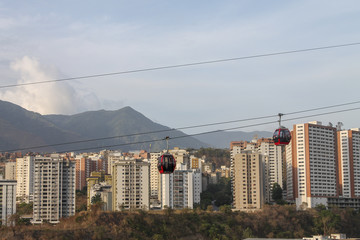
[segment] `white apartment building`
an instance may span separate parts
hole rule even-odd
[[[295,161],[295,159],[293,159],[292,147],[292,142],[289,142],[291,143],[285,146],[285,150],[286,154],[285,153],[286,161],[286,190],[287,188],[286,195],[286,200],[292,202],[293,202],[295,198],[294,195],[294,187],[293,183],[296,181],[293,178],[296,176],[292,173],[294,172],[293,166],[295,166],[295,164],[293,164],[293,160]],[[293,133],[292,135],[292,140],[293,138]]]
[[[193,169],[191,170],[176,170],[171,174],[161,174],[161,202],[162,208],[168,207],[178,209],[188,208],[192,209],[195,203],[200,204],[200,195],[202,191],[202,175],[200,169]]]
[[[33,201],[33,186],[34,164],[34,157],[32,156],[25,156],[22,158],[17,158],[16,161],[16,168],[17,190],[16,195],[17,197],[19,202],[23,202],[28,203]]]
[[[6,162],[5,165],[5,179],[10,180],[16,180],[16,162]]]
[[[271,195],[272,197],[272,187],[274,183],[278,183],[284,190],[283,182],[284,182],[283,176],[284,168],[282,152],[282,146],[277,146],[271,141],[263,141],[258,144],[257,151],[264,156],[268,156],[264,160],[265,183],[265,202],[269,202],[273,201]]]
[[[112,171],[113,189],[113,210],[130,209],[149,209],[150,205],[150,164],[141,160],[132,159],[126,158],[125,160],[119,161],[114,163]]]
[[[16,187],[17,183],[16,180],[0,180],[0,208],[1,224],[4,225],[12,225],[13,223],[9,221],[9,217],[14,214],[16,213]]]
[[[33,217],[32,223],[41,223],[45,220],[51,223],[58,223],[61,218],[75,215],[75,162],[61,158],[58,154],[51,154],[51,157],[36,156],[34,160],[34,186]]]
[[[336,198],[339,196],[338,189],[337,173],[338,167],[337,144],[337,137],[336,128],[329,126],[324,126],[318,121],[308,123],[295,125],[292,133],[293,137],[291,143],[291,153],[287,147],[287,156],[292,156],[292,170],[293,196],[294,196],[297,208],[312,208],[319,204],[327,205],[327,198]],[[288,164],[291,162],[288,158]]]
[[[338,138],[338,145],[339,167],[339,182],[341,187],[340,191],[340,195],[345,198],[360,198],[360,129],[355,127],[355,129],[339,131],[337,136]]]
[[[115,151],[117,152],[109,152],[108,155],[108,168],[107,172],[108,174],[112,174],[113,165],[117,162],[122,160],[125,158],[123,157],[121,152]]]

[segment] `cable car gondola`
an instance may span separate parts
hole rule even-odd
[[[284,114],[279,113],[279,128],[275,130],[274,134],[273,135],[273,140],[275,145],[280,146],[288,145],[291,139],[291,135],[290,131],[286,128],[282,126],[281,125],[281,116]]]
[[[175,169],[176,165],[176,161],[173,155],[169,153],[168,148],[168,141],[169,137],[166,137],[167,145],[167,152],[159,157],[158,160],[158,164],[157,166],[160,174],[172,174]]]

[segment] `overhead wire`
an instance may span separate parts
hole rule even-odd
[[[299,53],[306,52],[337,48],[353,46],[360,45],[360,42],[354,42],[352,43],[347,43],[343,44],[335,45],[324,46],[311,48],[301,49],[286,51],[253,55],[247,56],[230,58],[213,60],[188,63],[183,64],[171,65],[156,67],[138,69],[107,73],[98,74],[73,77],[57,79],[25,83],[20,83],[0,86],[0,89],[24,86],[40,84],[51,83],[76,80],[103,77],[135,73],[153,71],[169,69],[187,67],[201,65],[218,63],[225,62],[242,60],[256,58],[268,57],[280,55]]]
[[[166,129],[153,131],[139,133],[135,133],[123,135],[104,137],[89,139],[75,141],[59,143],[43,145],[26,147],[13,149],[4,150],[0,150],[0,152],[11,152],[27,150],[32,149],[36,149],[48,147],[62,146],[65,145],[83,143],[98,141],[107,140],[126,137],[138,136],[159,133],[175,131],[190,129],[220,125],[242,122],[258,120],[270,118],[279,116],[277,115],[268,115],[266,116],[254,117],[250,118],[234,120],[226,121],[211,123],[197,125]],[[283,113],[284,116],[288,115],[292,115],[302,113],[321,110],[338,107],[342,106],[346,106],[360,103],[360,100],[351,102],[333,105],[321,107],[287,113]]]
[[[250,127],[267,125],[276,123],[279,121],[275,120],[277,121],[272,121],[241,126],[229,128],[210,131],[207,131],[199,133],[184,135],[180,136],[170,137],[170,140],[191,137],[208,134],[217,133],[227,131],[236,130]],[[157,139],[140,141],[129,143],[125,143],[119,144],[109,145],[98,147],[84,148],[78,149],[74,149],[66,151],[64,152],[74,152],[88,150],[118,147],[123,146],[133,145],[140,144],[157,142],[166,140],[163,138],[161,139]],[[281,121],[291,121],[306,118],[327,115],[337,113],[359,110],[360,110],[360,107],[355,107],[357,108],[354,108],[339,110],[325,113],[315,114],[287,119]]]
[[[253,124],[222,129],[202,132],[193,134],[187,134],[180,136],[171,137],[171,139],[176,139],[196,136],[227,131],[236,130],[250,127],[259,126],[276,123],[279,121],[275,120],[277,121],[272,121]],[[165,140],[163,139],[153,139],[151,140],[147,140],[128,143],[123,143],[119,144],[98,146],[98,147],[94,146],[86,148],[75,149],[64,151],[67,152],[82,151],[87,150],[104,148],[108,148],[124,146],[140,144],[156,142]],[[283,119],[282,121],[291,121],[311,117],[327,115],[337,113],[359,110],[360,106],[355,108],[345,109],[329,112],[314,114],[310,115],[291,118],[287,119]],[[29,147],[21,149],[8,150],[0,152],[12,152],[19,151],[27,149],[34,149],[48,147],[70,144],[89,142],[91,140],[85,140],[83,141],[77,141],[65,143],[44,145],[43,146]],[[316,109],[318,110],[327,109],[331,107],[335,107],[349,105],[359,103],[360,101],[355,101],[355,102],[340,104],[318,108],[311,109],[288,113],[283,115],[289,115],[313,111]],[[245,121],[263,119],[278,116],[276,115],[268,116],[238,120],[236,121]],[[202,126],[209,126],[217,124],[223,124],[235,121],[226,121],[228,122],[215,123],[192,126],[192,128]],[[171,129],[158,131],[149,132],[145,134],[160,132],[171,131],[177,130],[182,128],[175,129]],[[109,137],[107,138],[100,138],[95,140],[102,140],[110,139],[116,137]],[[124,135],[120,137],[129,136],[134,136],[139,134],[133,134],[131,135]],[[191,128],[190,126],[183,128]],[[95,141],[93,138],[92,141]]]

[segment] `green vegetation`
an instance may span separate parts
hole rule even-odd
[[[81,190],[76,190],[76,205],[75,203],[76,208],[76,212],[86,211],[87,209],[87,187],[85,187],[80,191]]]
[[[231,182],[229,178],[221,178],[219,182],[219,184],[209,184],[207,190],[201,193],[201,197],[200,208],[204,210],[210,205],[212,205],[213,200],[215,204],[218,208],[219,207],[223,205],[231,205],[232,201]]]
[[[295,206],[285,205],[266,205],[263,210],[251,213],[229,211],[228,206],[222,205],[219,211],[206,211],[198,209],[188,209],[180,210],[166,209],[162,211],[125,211],[113,212],[93,211],[81,212],[70,218],[62,219],[60,223],[56,225],[47,224],[30,226],[24,225],[12,227],[0,227],[0,233],[3,239],[130,239],[243,239],[248,237],[269,238],[299,238],[319,234],[340,232],[347,234],[347,237],[360,237],[360,213],[349,209],[340,209],[326,210],[323,206],[305,211],[296,211]]]
[[[230,151],[226,149],[203,148],[200,148],[195,154],[196,157],[200,158],[205,155],[206,157],[206,161],[215,164],[215,168],[219,168],[224,165],[227,167],[230,167]]]
[[[91,199],[91,204],[103,203],[102,202],[101,195],[99,194],[94,195]]]
[[[278,183],[274,183],[273,185],[272,192],[272,199],[278,204],[283,205],[287,203],[285,202],[287,201],[283,200],[283,191],[281,187]]]
[[[21,203],[16,206],[16,213],[20,215],[20,216],[23,215],[28,215],[33,213],[33,203]]]

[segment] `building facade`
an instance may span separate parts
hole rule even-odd
[[[112,177],[110,174],[106,174],[106,171],[101,171],[99,172],[93,172],[91,173],[89,178],[87,178],[87,209],[89,210],[92,204],[92,200],[93,196],[98,195],[96,194],[100,195],[101,199],[103,203],[102,209],[105,211],[111,211],[112,209]]]
[[[16,213],[16,187],[17,183],[16,180],[0,180],[0,208],[1,224],[4,225],[8,225],[8,226],[13,224],[9,218],[10,218],[10,216]]]
[[[33,186],[34,180],[33,182],[34,168],[34,156],[25,156],[22,158],[17,158],[16,161],[16,170],[17,188],[17,192],[16,194],[19,202],[23,202],[28,203],[33,201]]]
[[[272,139],[259,139],[258,142],[257,151],[264,156],[264,161],[265,183],[265,202],[273,202],[272,195],[272,188],[274,183],[278,183],[283,190],[284,186],[283,184],[285,179],[284,171],[285,165],[283,159],[282,148],[281,146],[277,146],[273,143]]]
[[[150,164],[141,160],[133,159],[128,159],[114,163],[112,173],[113,181],[112,185],[113,187],[113,203],[112,210],[133,209],[149,209],[150,205]]]
[[[12,161],[10,162],[6,162],[5,165],[5,179],[10,180],[16,180],[16,162]]]
[[[328,198],[339,198],[338,167],[337,138],[336,128],[329,126],[324,126],[318,121],[302,124],[295,124],[292,132],[291,153],[287,147],[287,156],[291,156],[292,174],[291,172],[292,182],[292,195],[298,209],[312,208],[319,204],[327,206]],[[288,158],[288,163],[290,162]]]
[[[58,223],[61,218],[75,215],[75,162],[61,158],[58,154],[52,154],[48,157],[36,156],[34,160],[34,190],[33,213],[33,223],[42,223],[43,221],[47,221],[51,223]]]
[[[243,151],[234,156],[233,169],[233,206],[235,210],[246,211],[251,211],[261,209],[265,202],[264,189],[264,171],[263,167],[262,154],[250,151]]]
[[[200,169],[192,170],[176,170],[171,174],[162,174],[160,180],[161,178],[161,202],[162,208],[170,207],[176,209],[193,208],[195,204],[200,204],[200,195],[202,191],[202,175]]]
[[[360,198],[360,128],[355,129],[338,131],[337,135],[338,141],[338,148],[339,170],[339,175],[340,195],[345,198]]]
[[[157,166],[158,162],[158,158],[162,155],[159,153],[150,153],[150,160],[149,158],[150,166],[150,198],[152,199],[159,200],[159,194],[160,174]]]

